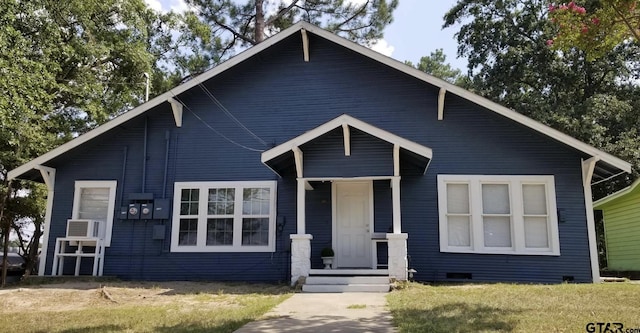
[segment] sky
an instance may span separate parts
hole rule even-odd
[[[442,48],[446,56],[446,61],[456,68],[460,69],[465,73],[467,63],[466,59],[456,58],[457,44],[454,34],[458,31],[456,27],[442,29],[444,15],[458,0],[400,0],[399,5],[394,13],[394,21],[385,30],[384,38],[371,48],[377,51],[400,61],[410,61],[416,64],[422,56],[427,56],[437,49]],[[150,7],[159,11],[184,11],[187,7],[182,0],[145,0]],[[350,0],[356,4],[365,0]]]

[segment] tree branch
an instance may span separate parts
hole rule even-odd
[[[362,13],[365,12],[365,11],[369,4],[369,0],[367,0],[358,11],[355,12],[352,16],[348,18],[337,26],[337,29],[341,31],[345,31],[344,30],[340,28],[357,17]],[[347,31],[350,31],[359,29],[361,28],[356,28],[358,29],[351,29]]]
[[[256,43],[255,41],[235,31],[234,29],[227,25],[221,22],[215,18],[213,18],[213,21],[218,25],[232,34],[237,38],[238,38],[252,45],[255,45]]]
[[[622,20],[629,30],[636,40],[636,41],[640,41],[640,36],[636,30],[631,24],[626,17],[619,8],[614,5],[612,5],[613,8],[618,15]]]
[[[274,22],[283,16],[291,11],[294,7],[299,7],[295,5],[300,1],[298,0],[294,0],[290,5],[285,8],[281,9],[280,11],[265,22],[265,26],[269,26],[273,24],[273,22]]]

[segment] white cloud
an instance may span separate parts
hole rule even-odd
[[[184,0],[169,0],[170,4],[170,9],[174,11],[175,12],[181,13],[187,11],[189,8],[187,4],[186,4]]]
[[[369,0],[347,0],[344,2],[350,3],[356,5],[362,5],[368,1]]]
[[[176,12],[181,13],[185,11],[189,8],[184,0],[144,0],[150,8],[156,11],[165,13],[169,11],[173,11]]]
[[[145,1],[148,6],[149,7],[154,10],[160,12],[162,11],[162,5],[159,0],[145,0]]]
[[[394,51],[394,46],[388,44],[388,43],[385,39],[381,39],[372,43],[371,47],[370,48],[375,51],[389,57],[391,57]]]

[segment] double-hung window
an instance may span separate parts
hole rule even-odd
[[[175,252],[271,252],[275,250],[276,181],[246,181],[244,182],[205,182],[191,183],[181,182],[175,183],[171,249]]]
[[[559,240],[557,223],[554,180],[553,176],[496,176],[474,175],[438,175],[438,187],[440,246],[441,252],[491,253],[545,255],[559,255]]]

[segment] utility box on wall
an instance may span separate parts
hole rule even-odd
[[[155,225],[153,226],[153,230],[152,239],[155,240],[164,240],[165,238],[165,226],[163,225]]]
[[[170,199],[157,199],[154,201],[153,212],[153,219],[159,220],[164,219],[169,219],[170,217],[169,215],[170,211],[171,203]]]
[[[171,199],[154,199],[152,193],[133,193],[128,195],[129,203],[122,206],[118,212],[118,215],[121,220],[165,220],[170,218],[171,203]]]

